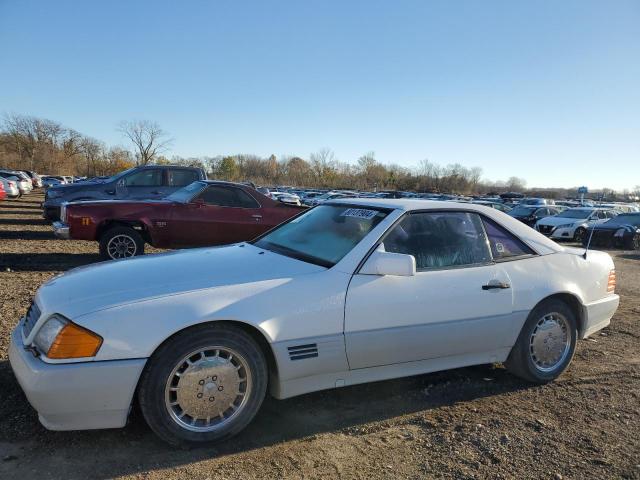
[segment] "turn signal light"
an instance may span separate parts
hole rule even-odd
[[[95,356],[102,343],[103,339],[98,335],[90,331],[72,323],[67,323],[58,334],[49,349],[46,356],[51,359],[64,359],[90,357]]]
[[[614,293],[616,284],[616,275],[615,270],[611,270],[608,277],[607,292],[608,293]]]

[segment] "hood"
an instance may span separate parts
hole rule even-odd
[[[537,222],[541,225],[556,226],[566,224],[581,224],[587,222],[586,218],[584,219],[570,218],[554,216],[549,216],[551,217],[546,217],[542,219]]]
[[[50,280],[37,291],[36,300],[43,314],[59,313],[71,319],[89,313],[121,305],[198,290],[287,278],[324,271],[324,268],[260,249],[250,244],[242,243],[219,247],[212,247],[184,250],[99,263],[74,269]]]
[[[168,200],[164,199],[155,199],[133,200],[127,199],[123,200],[111,199],[107,199],[103,200],[84,200],[72,201],[65,203],[69,206],[74,205],[89,205],[112,204],[131,204],[135,205],[144,204],[171,204],[172,202]]]

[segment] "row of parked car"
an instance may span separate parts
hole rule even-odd
[[[102,257],[109,259],[123,258],[143,254],[146,244],[162,248],[175,248],[224,244],[252,239],[306,209],[331,200],[356,198],[383,199],[404,198],[478,204],[504,212],[553,239],[578,241],[593,237],[595,244],[607,244],[604,234],[587,235],[597,227],[608,228],[622,213],[627,225],[633,225],[640,209],[632,205],[581,206],[569,208],[576,201],[557,201],[539,198],[466,197],[450,195],[392,191],[374,192],[339,190],[325,191],[282,187],[268,188],[245,184],[206,180],[206,173],[199,168],[170,165],[134,167],[114,176],[90,179],[58,177],[59,183],[52,184],[45,190],[44,217],[53,223],[56,237],[98,241]],[[616,230],[609,241],[610,246],[640,247],[640,232],[630,227],[626,233]]]
[[[42,178],[36,173],[32,171],[22,170],[0,169],[0,200],[3,200],[7,198],[18,198],[29,193],[35,188],[43,188]]]

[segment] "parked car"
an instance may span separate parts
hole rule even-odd
[[[0,172],[0,184],[1,182],[6,193],[7,198],[19,198],[21,195],[20,191],[18,187],[18,178],[14,176],[7,175],[5,178]]]
[[[203,170],[199,168],[168,165],[156,166],[158,165],[131,168],[105,180],[87,181],[69,185],[52,186],[46,190],[44,208],[44,218],[51,221],[59,220],[60,216],[60,207],[62,203],[83,200],[140,199],[160,199],[197,180],[205,180],[206,176]]]
[[[477,205],[411,200],[350,199],[345,202],[333,201],[309,210],[251,242],[148,256],[81,267],[54,278],[40,287],[25,317],[20,321],[11,338],[9,356],[13,370],[43,426],[56,431],[124,427],[135,397],[150,428],[168,443],[183,445],[222,440],[241,431],[256,415],[268,388],[276,398],[286,398],[314,391],[479,364],[504,362],[509,371],[534,384],[553,381],[569,366],[577,342],[608,325],[618,306],[613,259],[605,252],[592,251],[585,259],[581,250],[563,247],[501,212]]]
[[[534,197],[530,197],[528,198],[523,198],[519,203],[522,205],[555,205],[555,201],[553,199],[549,199]]]
[[[33,190],[33,186],[30,177],[24,173],[19,171],[7,170],[0,170],[0,175],[4,176],[5,178],[10,177],[15,177],[17,180],[17,186],[21,196],[29,193]]]
[[[52,186],[56,186],[58,185],[65,184],[64,180],[59,177],[53,176],[43,176],[41,177],[43,185],[44,188],[48,188]]]
[[[569,209],[552,216],[541,219],[535,224],[535,228],[545,235],[557,240],[572,240],[577,242],[581,242],[589,226],[602,223],[618,215],[615,210],[609,209],[579,207]]]
[[[582,240],[584,248],[590,243],[591,246],[599,246],[609,248],[621,248],[633,250],[640,250],[640,213],[623,213],[603,223],[589,227]]]
[[[480,200],[475,200],[470,203],[487,206],[496,209],[505,213],[509,213],[512,209],[513,208],[501,202],[496,201]]]
[[[271,192],[270,196],[275,200],[279,201],[288,205],[300,206],[301,204],[300,198],[297,195],[283,192]]]
[[[524,205],[520,204],[507,213],[509,215],[519,220],[529,226],[534,227],[537,222],[542,219],[559,213],[559,209],[553,207],[530,205]]]
[[[24,173],[28,176],[32,183],[33,188],[42,188],[43,184],[40,175],[33,171],[23,170],[20,171]]]
[[[102,257],[106,259],[117,259],[144,254],[145,243],[160,248],[172,248],[219,245],[252,239],[304,210],[267,197],[247,185],[213,181],[196,181],[162,200],[118,201],[86,201],[66,203],[62,206],[61,220],[52,224],[56,237],[98,241]]]
[[[311,206],[315,206],[323,203],[329,200],[332,200],[344,198],[355,198],[356,194],[352,193],[331,191],[315,197],[308,200],[307,205]]]
[[[4,183],[2,182],[0,182],[0,201],[3,200],[5,200],[7,198],[7,194],[4,188]]]

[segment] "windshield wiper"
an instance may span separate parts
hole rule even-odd
[[[259,241],[254,244],[260,248],[262,248],[296,259],[328,268],[334,267],[335,263],[310,255],[285,246],[265,241]]]

